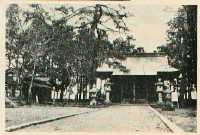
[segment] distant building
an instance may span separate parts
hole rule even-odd
[[[144,53],[145,52],[143,47],[138,47],[137,49],[137,53]]]
[[[135,46],[123,46],[123,48],[119,51],[123,54],[129,56],[130,55],[131,57],[131,55],[145,53],[144,48],[143,47],[139,47],[135,48]]]

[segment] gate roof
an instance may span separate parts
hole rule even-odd
[[[175,68],[174,68],[169,65],[167,56],[151,56],[147,57],[139,56],[133,56],[131,57],[127,57],[125,60],[121,61],[121,64],[126,67],[129,71],[130,72],[124,72],[119,69],[118,68],[114,69],[111,67],[110,67],[104,63],[103,66],[97,69],[97,72],[113,72],[112,75],[116,76],[116,75],[120,76],[118,75],[143,75],[141,76],[148,75],[157,75],[158,72],[175,72],[179,70]]]

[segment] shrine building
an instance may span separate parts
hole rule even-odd
[[[123,60],[119,60],[112,58],[107,59],[96,71],[96,87],[102,91],[102,92],[106,92],[106,85],[109,80],[110,85],[109,100],[113,103],[130,103],[151,102],[158,100],[156,89],[156,83],[158,82],[158,78],[161,78],[162,81],[166,80],[171,80],[175,79],[179,75],[179,71],[175,68],[171,67],[169,64],[167,55],[163,53],[138,53],[140,54],[129,55]],[[120,65],[121,69],[119,67]]]

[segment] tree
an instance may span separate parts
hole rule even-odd
[[[52,40],[50,35],[48,35],[49,31],[50,31],[49,27],[50,25],[46,22],[51,19],[50,18],[48,14],[40,5],[36,4],[32,4],[31,6],[33,9],[33,11],[28,11],[24,12],[25,19],[25,23],[28,24],[26,31],[27,35],[23,38],[25,38],[27,42],[26,41],[24,56],[25,54],[26,63],[25,67],[28,73],[26,74],[31,75],[31,79],[30,84],[28,90],[27,101],[30,105],[32,101],[32,88],[34,79],[36,75],[42,72],[44,72],[43,69],[46,68],[46,64],[42,65],[44,58],[47,57],[48,49],[48,43]]]
[[[88,84],[92,85],[95,80],[95,72],[98,66],[100,66],[106,57],[109,57],[108,52],[111,48],[112,44],[108,39],[108,31],[126,33],[128,29],[123,19],[127,17],[126,13],[121,10],[125,10],[122,6],[117,10],[106,5],[98,4],[77,9],[76,10],[72,7],[67,7],[61,6],[60,8],[56,8],[56,13],[63,13],[63,17],[56,19],[56,16],[50,16],[49,12],[40,5],[38,4],[31,4],[31,10],[26,11],[18,8],[20,7],[14,4],[10,6],[7,12],[7,27],[6,40],[7,38],[6,47],[6,55],[9,61],[8,67],[15,67],[19,82],[21,88],[23,83],[27,78],[31,78],[27,89],[22,93],[29,93],[24,97],[27,97],[27,103],[31,104],[33,83],[35,78],[39,75],[49,77],[52,84],[61,90],[60,100],[62,101],[63,97],[63,92],[73,84],[76,79],[79,86],[79,100],[80,98],[80,94],[86,89]],[[108,21],[112,21],[117,31],[105,25]],[[74,25],[77,23],[70,24],[70,21],[78,19],[81,24]],[[60,85],[56,85],[56,79],[60,81]]]
[[[197,35],[196,31],[197,27],[197,21],[196,23],[197,17],[197,15],[196,6],[183,6],[183,8],[180,8],[178,12],[178,16],[173,19],[168,24],[170,28],[168,31],[169,45],[168,43],[169,52],[168,52],[171,59],[171,63],[176,67],[180,69],[184,75],[184,76],[190,80],[190,83],[195,83],[196,81],[196,68],[197,50]],[[191,68],[192,65],[192,71],[190,70]]]
[[[77,26],[77,28],[82,28],[80,27],[88,26],[90,35],[97,36],[94,38],[98,39],[93,43],[92,60],[91,66],[92,65],[91,69],[91,73],[90,80],[91,84],[94,83],[95,73],[96,69],[99,65],[102,62],[98,60],[99,54],[100,43],[103,38],[106,37],[106,32],[108,31],[117,32],[121,32],[122,29],[125,33],[125,31],[128,31],[128,29],[123,19],[127,17],[128,16],[127,13],[126,13],[122,11],[126,8],[121,6],[119,10],[112,8],[106,5],[97,4],[95,5],[89,6],[80,8],[75,10],[73,7],[69,7],[67,8],[63,6],[59,8],[56,9],[61,12],[65,14],[64,15],[62,19],[63,20],[68,20],[78,16],[79,21],[83,21],[84,23],[84,25]],[[110,21],[111,19],[117,29],[117,31],[105,25],[107,23],[106,22]],[[103,20],[103,18],[107,18],[107,20]],[[88,19],[91,18],[93,19]]]
[[[77,52],[80,52],[78,56],[80,56],[80,57],[76,59],[79,64],[80,69],[77,74],[78,76],[78,84],[80,84],[79,97],[83,89],[82,82],[87,82],[85,86],[89,83],[91,88],[95,80],[95,73],[98,66],[100,66],[105,57],[104,56],[104,48],[106,43],[108,43],[107,40],[107,31],[117,32],[121,32],[122,29],[125,33],[128,29],[123,19],[127,17],[126,13],[122,11],[124,8],[125,7],[120,7],[121,11],[119,10],[114,9],[106,5],[97,4],[95,5],[89,6],[76,9],[76,10],[72,7],[67,7],[61,6],[60,8],[56,8],[58,12],[59,11],[65,15],[59,20],[69,22],[69,20],[78,18],[78,21],[81,23],[77,26],[75,26],[75,29],[78,29],[78,33],[77,42],[79,46],[78,48],[79,48]],[[117,29],[118,30],[113,30],[113,29],[105,25],[105,23],[111,20],[114,24]],[[103,18],[108,18],[104,21]]]
[[[63,23],[59,23],[58,21],[54,21],[53,24],[53,29],[52,33],[53,39],[50,46],[50,52],[49,54],[51,58],[52,64],[51,63],[50,77],[52,81],[53,81],[56,86],[55,81],[57,79],[61,81],[61,84],[56,88],[61,90],[60,100],[62,103],[63,99],[63,94],[65,90],[69,85],[71,81],[71,80],[75,75],[74,67],[76,55],[75,54],[74,48],[75,42],[76,41],[72,40],[74,37],[73,27],[69,25],[67,25]]]
[[[12,89],[12,96],[15,97],[15,91],[20,89],[21,85],[21,78],[23,70],[23,60],[22,62],[23,56],[24,38],[23,38],[25,34],[23,26],[23,19],[21,19],[22,14],[22,10],[19,8],[17,4],[11,4],[8,8],[6,12],[6,19],[7,17],[6,26],[6,56],[8,59],[8,68],[10,69],[14,69],[14,72],[16,76],[16,83],[15,81],[16,87]],[[20,91],[20,95],[21,95],[21,91]]]
[[[186,87],[181,89],[181,96],[183,97],[186,91],[187,88],[190,94],[190,89],[192,85],[193,84],[197,84],[196,79],[197,81],[197,6],[191,5],[186,5],[188,6],[184,6],[178,10],[178,12],[177,16],[170,21],[168,23],[169,27],[168,34],[169,43],[168,44],[168,49],[167,53],[169,54],[170,62],[172,65],[180,70],[183,76],[183,81],[188,85],[183,85]]]

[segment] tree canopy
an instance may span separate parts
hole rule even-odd
[[[74,7],[62,6],[54,8],[55,15],[51,15],[49,11],[39,4],[30,4],[31,10],[26,10],[20,7],[16,4],[11,4],[6,13],[7,20],[6,27],[6,55],[8,59],[8,68],[13,68],[16,74],[17,82],[17,89],[20,90],[23,96],[22,86],[23,88],[23,82],[27,77],[31,78],[29,83],[28,94],[28,98],[27,102],[31,103],[32,91],[32,87],[35,77],[40,76],[48,77],[52,85],[61,90],[61,95],[70,86],[75,83],[79,84],[78,92],[81,93],[89,83],[92,87],[95,77],[95,72],[98,66],[100,66],[106,57],[109,57],[108,52],[112,45],[108,38],[108,31],[123,33],[127,33],[128,29],[125,23],[124,19],[128,17],[128,14],[124,11],[125,7],[121,6],[117,9],[115,9],[106,5],[98,4],[75,9]],[[109,21],[113,22],[114,29],[107,25],[108,20]],[[134,38],[128,37],[128,42]]]
[[[169,55],[170,61],[173,66],[179,69],[183,75],[183,76],[187,81],[189,85],[196,84],[197,78],[197,6],[191,5],[186,5],[181,7],[178,11],[177,16],[172,19],[172,20],[168,22],[169,28],[168,32],[167,30],[168,36],[168,40],[169,42],[167,46],[167,52]]]

